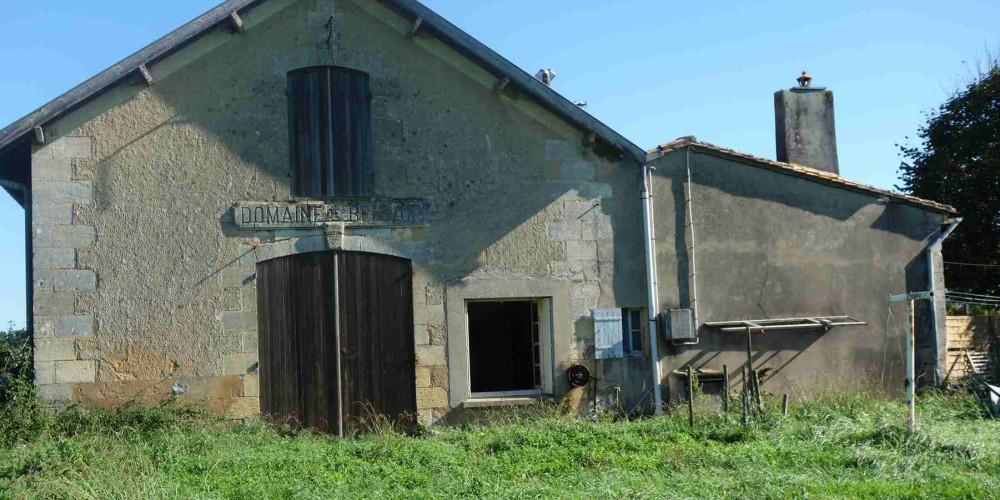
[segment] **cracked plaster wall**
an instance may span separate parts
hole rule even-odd
[[[895,307],[887,326],[887,298],[890,294],[927,289],[925,248],[944,216],[906,205],[881,201],[870,195],[837,188],[748,165],[693,148],[690,154],[693,189],[691,197],[696,243],[696,276],[700,322],[811,316],[849,315],[868,322],[869,326],[836,328],[827,333],[790,332],[753,335],[754,367],[769,369],[763,386],[765,391],[800,395],[852,386],[897,394],[902,388],[905,308]],[[660,309],[689,308],[690,286],[687,249],[690,244],[684,204],[685,152],[682,148],[656,160],[653,186]],[[721,333],[702,327],[698,346],[676,347],[661,343],[663,374],[688,366],[718,370],[727,364],[736,388],[746,359],[746,334]],[[925,310],[917,311],[920,372],[926,377],[933,366],[932,336]],[[676,397],[676,378],[670,377],[671,394]]]

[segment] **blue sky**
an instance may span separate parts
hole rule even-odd
[[[559,73],[552,86],[571,100],[588,102],[588,111],[645,149],[684,135],[770,158],[774,157],[773,91],[791,86],[802,69],[814,76],[814,84],[834,90],[841,175],[850,179],[890,189],[897,182],[898,150],[895,146],[913,136],[927,112],[945,100],[985,51],[1000,48],[1000,3],[994,0],[785,2],[765,1],[668,2],[661,0],[575,1],[479,0],[424,0],[426,5],[530,73],[545,66]],[[170,2],[36,0],[32,2],[0,2],[0,127],[5,126],[215,5],[217,0],[189,0]],[[24,242],[23,211],[9,196],[0,192],[0,324],[24,324]]]

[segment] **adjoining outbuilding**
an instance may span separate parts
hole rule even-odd
[[[107,405],[177,396],[200,400],[222,414],[243,415],[265,412],[333,432],[348,432],[369,412],[414,416],[422,424],[459,420],[478,407],[527,404],[552,397],[584,411],[616,404],[626,411],[652,411],[682,393],[677,382],[687,365],[702,371],[706,390],[724,363],[735,373],[747,361],[746,330],[753,332],[752,360],[769,391],[807,393],[830,387],[901,389],[903,323],[886,320],[888,294],[944,287],[938,236],[955,221],[952,207],[851,182],[838,175],[832,93],[805,82],[775,95],[778,162],[755,157],[686,137],[646,151],[414,0],[230,0],[0,131],[1,185],[26,209],[29,326],[35,335],[37,388],[46,401]],[[925,384],[939,380],[946,351],[943,298],[918,311],[919,371]]]

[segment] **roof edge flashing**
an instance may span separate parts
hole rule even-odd
[[[958,215],[957,209],[949,205],[852,181],[833,173],[792,163],[786,163],[759,157],[713,144],[699,141],[693,136],[686,136],[651,149],[647,155],[647,162],[651,162],[676,151],[688,148],[697,153],[716,156],[783,174],[797,177],[838,188],[862,193],[880,198],[887,198],[887,201],[916,207],[921,209],[953,216]]]

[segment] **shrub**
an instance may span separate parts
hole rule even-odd
[[[30,336],[26,329],[14,330],[11,324],[6,332],[0,331],[0,405],[15,402],[20,398],[29,398],[33,395],[34,379],[33,356],[33,348]]]
[[[18,442],[33,439],[44,429],[47,416],[39,409],[35,399],[34,385],[33,344],[29,333],[23,329],[18,331],[9,326],[7,332],[0,332],[0,446],[10,446]]]

